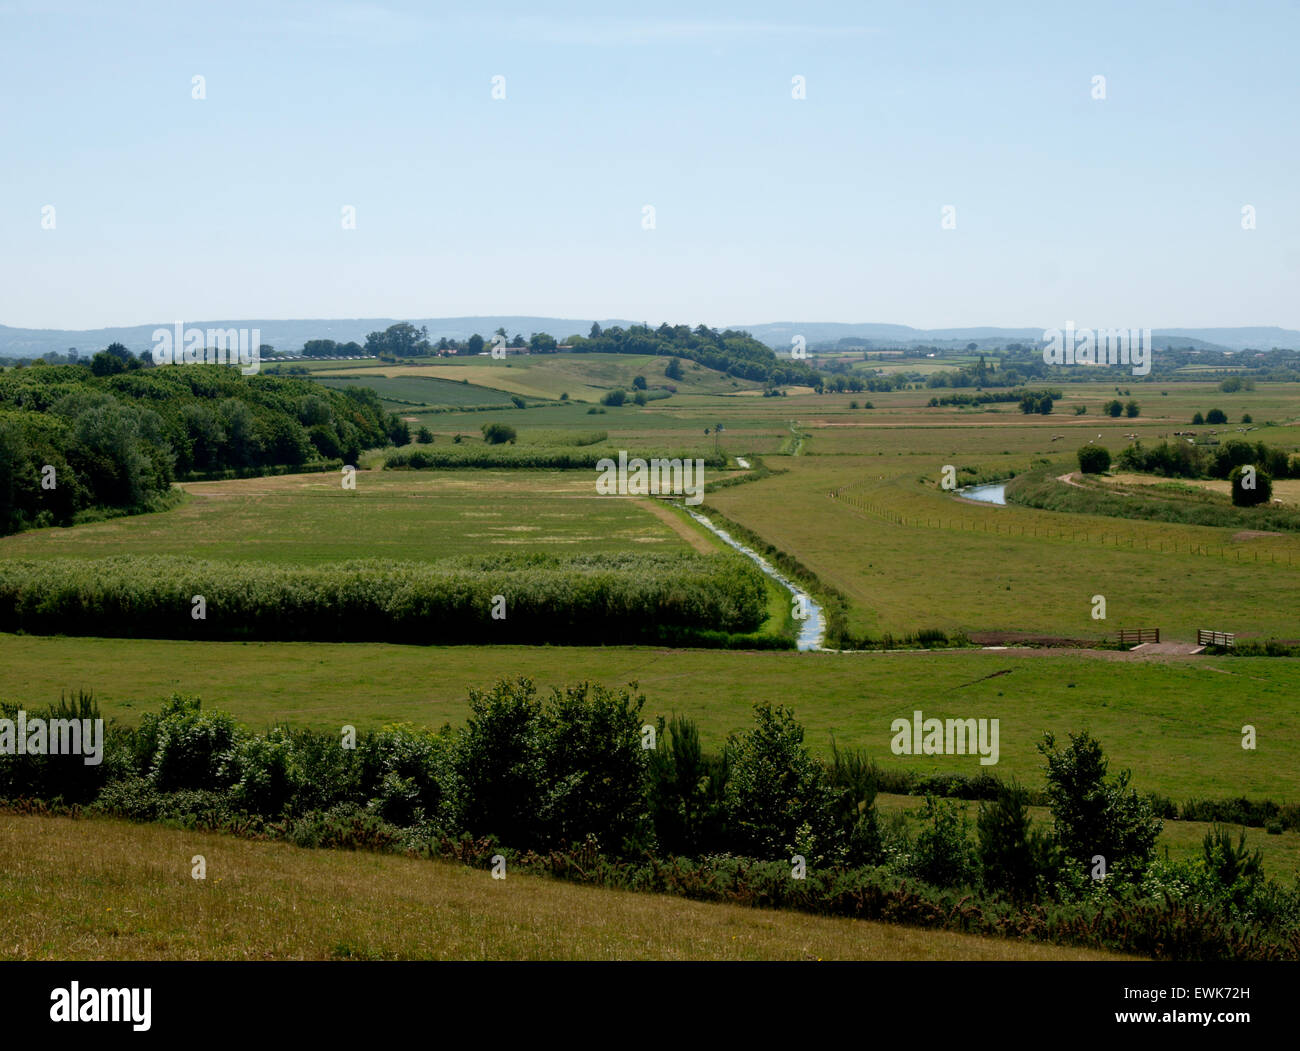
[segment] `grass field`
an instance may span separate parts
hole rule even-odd
[[[0,558],[98,557],[113,554],[169,554],[241,561],[271,561],[305,565],[354,558],[432,559],[489,552],[664,551],[714,548],[688,519],[665,514],[661,504],[647,498],[598,496],[591,471],[546,471],[464,470],[437,473],[358,471],[355,490],[345,490],[336,474],[315,474],[184,484],[188,499],[178,508],[161,514],[126,517],[72,528],[36,530],[0,539]]]
[[[387,855],[319,850],[101,819],[0,815],[0,959],[229,960],[431,959],[446,960],[1094,960],[1122,958],[1092,951],[917,929],[872,922],[771,911],[575,885],[517,874],[495,881],[488,872],[452,864]],[[208,863],[205,880],[191,878],[192,858],[199,854]]]
[[[636,680],[647,697],[646,716],[685,714],[697,720],[706,748],[718,749],[728,734],[752,726],[752,704],[759,700],[788,705],[804,723],[808,747],[825,755],[833,735],[839,744],[864,748],[884,768],[973,775],[986,771],[1041,787],[1043,765],[1035,747],[1044,732],[1091,731],[1103,744],[1114,768],[1132,768],[1137,787],[1181,800],[1241,795],[1290,803],[1300,800],[1300,661],[1265,658],[1200,658],[1175,661],[1123,661],[1076,655],[1027,656],[976,650],[850,654],[668,650],[645,647],[432,647],[371,644],[233,643],[0,636],[0,698],[33,707],[56,701],[63,691],[94,690],[105,713],[132,724],[174,690],[199,696],[259,730],[278,720],[333,732],[346,723],[362,728],[403,721],[432,727],[465,721],[468,686],[488,686],[502,675],[529,675],[545,686],[589,679],[614,687]],[[996,766],[980,766],[977,756],[893,756],[890,723],[919,709],[927,716],[1000,719],[1000,757]],[[1242,726],[1256,726],[1258,748],[1242,750]]]

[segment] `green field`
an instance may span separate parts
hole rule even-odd
[[[320,378],[317,382],[339,390],[354,387],[369,387],[377,392],[390,409],[404,411],[414,407],[498,405],[508,402],[509,398],[500,392],[473,385],[427,376],[408,377],[404,376],[390,377],[359,372],[343,377]]]
[[[528,471],[382,472],[358,471],[355,489],[345,490],[335,474],[315,474],[184,484],[188,499],[178,508],[161,514],[133,516],[66,529],[36,530],[0,539],[0,558],[98,557],[119,554],[169,554],[215,559],[313,564],[354,558],[433,559],[490,552],[667,551],[714,547],[696,528],[650,499],[598,496],[591,471]]]
[[[1300,691],[1300,661],[1269,658],[1203,658],[1172,661],[1116,661],[1101,655],[1022,655],[976,650],[852,654],[678,650],[637,647],[433,647],[374,644],[232,643],[0,635],[0,699],[41,706],[78,689],[94,690],[105,714],[133,723],[173,691],[196,695],[258,730],[279,721],[335,732],[346,723],[362,729],[399,721],[434,727],[465,720],[469,686],[487,687],[502,675],[528,675],[545,686],[589,679],[614,687],[637,681],[647,698],[646,715],[686,714],[697,720],[705,746],[716,751],[729,733],[749,728],[755,701],[786,704],[805,725],[808,747],[826,755],[833,734],[839,745],[865,748],[882,768],[973,775],[988,771],[1036,786],[1042,783],[1041,758],[1034,748],[1045,730],[1063,735],[1086,728],[1101,740],[1115,768],[1131,767],[1137,787],[1174,798],[1270,797],[1278,802],[1300,802],[1300,714],[1293,701]],[[894,756],[890,723],[919,710],[933,717],[999,718],[1000,754],[996,766],[982,766],[976,756]],[[1258,749],[1242,750],[1242,726],[1257,729]]]

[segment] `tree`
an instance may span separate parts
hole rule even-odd
[[[647,383],[646,378],[642,375],[638,375],[634,377],[632,385],[634,389],[642,391],[647,390]]]
[[[1201,412],[1197,411],[1194,415],[1191,422],[1191,425],[1196,426],[1204,425],[1205,421],[1204,417]]]
[[[1014,782],[1000,785],[995,800],[981,803],[977,822],[978,854],[983,882],[991,889],[1005,892],[1017,901],[1034,897],[1041,880],[1048,878],[1057,864],[1050,838],[1032,828],[1028,812],[1028,792]]]
[[[1206,417],[1206,423],[1212,425],[1221,425],[1227,423],[1227,415],[1221,410],[1216,408],[1209,411]]]
[[[541,353],[554,353],[557,348],[557,343],[555,339],[547,333],[541,332],[539,333],[533,333],[528,343],[529,351],[534,354]]]
[[[483,352],[485,344],[484,338],[476,333],[469,337],[466,345],[467,353],[473,355],[477,355]]]
[[[1111,456],[1108,450],[1101,446],[1089,444],[1079,448],[1077,455],[1080,469],[1083,473],[1096,474],[1101,474],[1109,470],[1111,463]]]
[[[422,444],[431,444],[434,440],[434,435],[427,427],[423,426],[418,428],[416,439],[417,443]]]
[[[1124,410],[1123,404],[1117,399],[1107,402],[1105,409],[1106,413],[1113,418],[1117,418],[1121,416]]]
[[[91,368],[93,375],[100,377],[118,374],[126,370],[126,366],[122,359],[104,350],[94,355],[91,362]]]
[[[517,433],[515,428],[505,424],[493,422],[482,425],[481,429],[485,439],[490,444],[500,444],[516,441]]]
[[[375,356],[418,356],[428,354],[431,348],[428,339],[427,327],[415,328],[411,323],[401,322],[393,325],[382,332],[373,332],[367,335],[364,353]],[[343,348],[334,345],[334,351],[341,353]]]
[[[1234,505],[1245,507],[1255,506],[1269,502],[1272,496],[1272,478],[1262,467],[1258,468],[1248,465],[1234,467],[1229,476],[1232,489],[1232,501]]]
[[[601,399],[601,404],[614,407],[623,405],[627,398],[627,392],[621,388],[608,391]]]
[[[602,336],[602,329],[598,322],[593,322],[589,334],[588,338],[593,340]]]
[[[755,704],[755,727],[750,732],[729,738],[726,748],[729,770],[725,799],[728,826],[735,850],[746,856],[767,860],[787,859],[797,851],[812,861],[826,856],[834,845],[833,796],[822,766],[803,748],[803,728],[783,705]]]
[[[676,381],[682,379],[683,375],[680,358],[674,356],[670,358],[664,374],[666,378]]]
[[[1164,822],[1155,816],[1150,804],[1129,787],[1130,772],[1126,770],[1113,779],[1107,779],[1108,763],[1098,742],[1086,732],[1070,735],[1070,746],[1060,751],[1053,734],[1048,732],[1037,748],[1046,760],[1047,792],[1054,820],[1054,836],[1067,857],[1090,872],[1097,856],[1103,857],[1107,873],[1119,865],[1131,876],[1140,876],[1149,862]]]
[[[1125,413],[1128,418],[1135,418],[1139,416],[1140,408],[1138,404],[1135,400],[1129,400],[1125,406]]]

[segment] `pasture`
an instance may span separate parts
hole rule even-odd
[[[520,874],[494,881],[488,872],[445,862],[363,852],[318,850],[108,819],[0,815],[0,957],[34,960],[399,960],[1030,960],[1037,961],[1122,959],[1103,952],[792,912],[782,912],[585,886]],[[197,853],[207,859],[207,879],[191,879],[191,859]]]
[[[0,699],[41,706],[79,689],[93,690],[105,714],[132,725],[174,691],[197,696],[259,730],[279,721],[334,732],[347,723],[363,729],[399,722],[435,727],[465,721],[468,687],[488,687],[502,675],[533,677],[543,687],[589,679],[613,688],[635,681],[647,699],[646,716],[685,714],[697,720],[705,748],[717,751],[729,734],[749,727],[755,701],[785,704],[801,719],[810,749],[828,755],[832,736],[840,746],[861,747],[884,769],[975,775],[985,771],[1041,787],[1043,765],[1035,747],[1044,733],[1089,730],[1103,743],[1114,769],[1131,768],[1138,788],[1181,800],[1243,795],[1300,802],[1300,661],[1271,658],[1118,659],[1119,653],[1027,653],[974,650],[845,654],[665,649],[653,647],[408,646],[366,643],[237,643],[133,639],[61,638],[0,635]],[[999,718],[1000,752],[996,766],[981,766],[978,756],[898,756],[891,753],[891,722],[919,710],[938,718]],[[1257,750],[1241,748],[1243,725],[1257,727]]]

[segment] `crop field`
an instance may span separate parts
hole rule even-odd
[[[531,398],[557,399],[566,392],[573,401],[594,402],[614,388],[631,389],[635,378],[642,375],[651,389],[671,384],[681,393],[748,391],[757,385],[733,378],[691,362],[683,363],[684,378],[676,381],[664,378],[667,359],[645,355],[580,354],[511,355],[503,359],[476,357],[463,360],[439,359],[437,364],[416,363],[382,366],[366,370],[366,374],[395,380],[428,377],[459,383],[467,380],[470,385]],[[314,373],[318,380],[333,375],[332,370],[322,369]]]
[[[318,380],[322,385],[340,389],[351,387],[368,387],[375,390],[388,407],[405,411],[413,407],[500,405],[509,400],[500,392],[469,384],[428,376],[400,376],[392,377],[364,372],[355,372],[346,376],[322,378]]]

